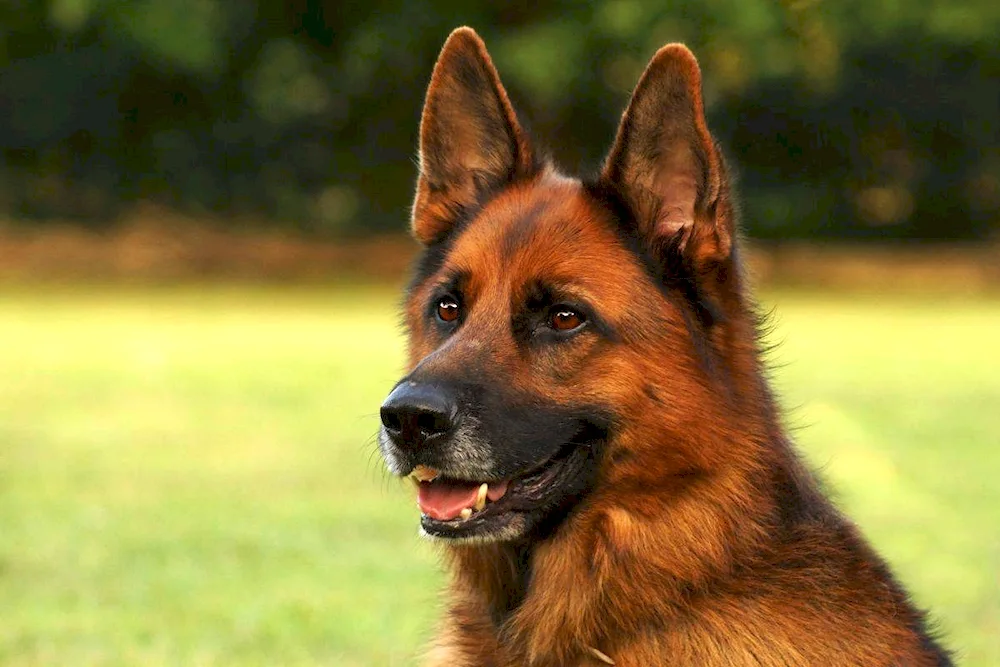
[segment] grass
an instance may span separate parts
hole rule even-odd
[[[395,320],[395,293],[381,289],[189,288],[166,289],[8,290],[0,293],[0,664],[6,665],[410,665],[437,616],[441,579],[432,548],[416,538],[416,512],[406,487],[386,480],[372,454],[377,407],[402,366],[402,351]],[[782,292],[766,300],[778,306],[776,382],[788,405],[798,441],[839,498],[895,567],[920,604],[931,607],[964,665],[1000,665],[1000,487],[995,480],[1000,467],[1000,301],[858,297]]]

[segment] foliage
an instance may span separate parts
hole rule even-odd
[[[139,198],[222,215],[261,214],[297,228],[333,234],[402,228],[413,183],[417,123],[422,95],[437,51],[451,27],[468,23],[482,32],[523,115],[565,166],[593,170],[599,163],[631,86],[651,53],[665,42],[683,40],[695,48],[704,65],[711,122],[742,177],[749,231],[763,237],[832,235],[861,237],[984,238],[996,232],[1000,213],[1000,53],[995,36],[1000,30],[1000,6],[992,0],[784,0],[687,0],[675,3],[616,0],[582,3],[548,0],[530,3],[302,0],[282,2],[259,0],[17,0],[0,6],[0,207],[21,218],[74,217],[97,224]]]

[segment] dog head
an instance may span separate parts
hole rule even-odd
[[[710,432],[724,427],[733,407],[726,380],[741,372],[727,352],[743,319],[733,255],[734,217],[724,165],[704,121],[699,66],[687,47],[670,44],[656,53],[637,85],[599,177],[586,182],[564,176],[538,158],[511,105],[482,41],[471,29],[461,27],[448,38],[433,72],[420,126],[420,168],[411,231],[424,247],[408,292],[405,317],[409,335],[409,370],[382,404],[380,446],[390,471],[416,479],[425,534],[453,541],[508,541],[556,529],[590,495],[618,485],[662,484],[705,469],[721,454],[711,444]]]

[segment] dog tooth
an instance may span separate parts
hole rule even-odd
[[[472,509],[470,508],[465,508],[460,512],[460,516],[462,520],[466,520],[470,518],[472,514]]]
[[[410,476],[418,482],[430,482],[437,478],[440,474],[435,469],[422,465],[417,465],[412,471]]]
[[[475,511],[480,511],[485,507],[488,488],[488,483],[482,483],[478,490],[476,501],[474,507]]]

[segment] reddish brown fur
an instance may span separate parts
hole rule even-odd
[[[661,48],[640,82],[606,164],[602,181],[613,184],[637,219],[635,234],[647,261],[680,252],[701,294],[719,313],[711,322],[700,324],[688,303],[672,289],[658,289],[614,213],[579,182],[534,165],[530,149],[480,40],[470,29],[459,29],[448,40],[433,76],[421,132],[423,170],[414,207],[414,235],[429,246],[449,237],[441,265],[416,282],[409,296],[410,366],[458,370],[472,358],[485,359],[518,391],[558,405],[582,399],[616,408],[616,428],[593,489],[551,536],[524,547],[501,544],[447,547],[451,576],[447,613],[427,663],[446,666],[599,665],[603,653],[620,666],[677,665],[947,665],[923,629],[922,618],[854,527],[825,501],[787,443],[759,361],[754,310],[745,292],[734,249],[733,207],[722,161],[704,123],[697,63],[680,44]],[[509,329],[511,306],[527,282],[539,276],[566,283],[607,317],[622,339],[611,344],[592,335],[556,350],[527,356],[515,349]],[[435,277],[445,269],[467,273],[470,319],[462,327],[467,333],[442,342],[431,335],[422,317]],[[492,89],[475,105],[489,120],[464,122],[450,101],[470,96],[450,73],[459,61],[476,63]],[[498,618],[495,609],[520,588],[524,593],[510,613]],[[499,140],[484,135],[485,126],[506,128]],[[445,146],[434,133],[450,131],[456,142]]]

